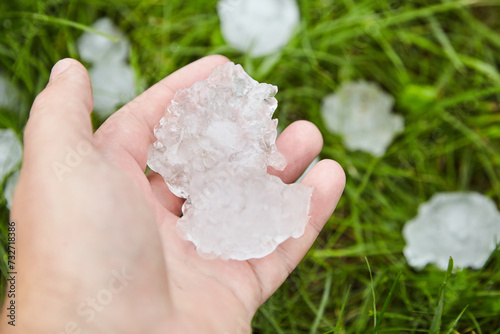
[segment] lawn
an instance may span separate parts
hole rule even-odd
[[[138,92],[143,90],[183,65],[209,54],[222,54],[244,67],[256,80],[279,86],[277,116],[281,127],[301,118],[311,121],[322,131],[325,143],[320,157],[337,160],[347,172],[347,185],[339,206],[306,257],[277,292],[260,308],[252,323],[256,333],[500,333],[500,251],[495,252],[481,270],[464,269],[449,274],[431,265],[417,272],[408,265],[402,251],[405,244],[401,231],[405,223],[417,214],[418,206],[437,192],[458,191],[478,191],[500,204],[500,2],[491,0],[359,0],[299,0],[301,22],[291,41],[279,54],[254,59],[226,46],[220,31],[215,1],[93,0],[0,1],[0,71],[10,77],[21,92],[18,109],[0,111],[0,128],[13,128],[21,139],[32,101],[46,84],[52,65],[63,56],[79,59],[76,40],[98,17],[109,16],[129,38],[132,45],[130,60],[138,78]],[[396,100],[394,112],[405,117],[405,130],[394,139],[383,157],[376,158],[364,152],[346,150],[340,137],[326,131],[320,112],[322,98],[336,90],[342,82],[360,79],[376,82]],[[9,212],[3,195],[0,201],[1,241],[5,249]],[[6,256],[3,249],[2,274],[6,275]],[[93,115],[95,128],[105,120]]]

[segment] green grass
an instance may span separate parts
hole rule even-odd
[[[252,60],[226,46],[221,36],[214,1],[58,0],[36,1],[0,1],[0,69],[12,78],[23,94],[19,110],[0,110],[0,128],[11,127],[21,136],[31,102],[47,81],[51,66],[62,57],[78,57],[76,39],[100,16],[109,16],[128,34],[133,46],[131,62],[137,73],[142,90],[183,65],[208,54],[220,53],[241,64],[256,80],[279,85],[277,116],[282,126],[299,119],[311,120],[320,128],[326,141],[321,158],[332,158],[344,166],[348,178],[345,193],[334,215],[305,259],[282,286],[260,309],[253,322],[255,333],[497,333],[500,323],[500,252],[495,252],[482,270],[469,269],[447,274],[431,266],[417,272],[408,266],[402,252],[404,245],[401,230],[405,222],[416,215],[418,206],[437,192],[467,190],[481,192],[500,204],[500,2],[488,0],[414,0],[410,1],[368,0],[299,0],[302,21],[293,39],[280,54]],[[365,153],[346,151],[339,137],[327,133],[320,116],[321,99],[336,89],[344,80],[374,80],[396,98],[395,112],[405,117],[405,130],[394,141],[383,158],[374,158]],[[0,210],[3,244],[8,213],[3,200]],[[94,119],[96,127],[104,120]]]

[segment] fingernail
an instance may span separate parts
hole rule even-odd
[[[65,59],[59,60],[52,68],[49,80],[50,81],[54,80],[54,79],[62,73],[69,68],[72,62],[70,59],[66,58]]]

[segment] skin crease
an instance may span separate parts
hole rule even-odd
[[[25,149],[20,179],[14,195],[11,218],[16,224],[16,327],[8,326],[7,298],[2,308],[0,333],[251,333],[250,323],[257,309],[282,283],[303,257],[334,210],[345,185],[345,176],[341,167],[334,161],[324,160],[318,163],[301,183],[314,187],[310,211],[311,219],[302,238],[287,240],[267,257],[245,261],[206,260],[200,257],[191,243],[180,238],[174,228],[181,211],[182,200],[171,194],[161,176],[151,171],[145,176],[147,149],[154,142],[153,128],[163,115],[175,92],[207,77],[214,67],[229,60],[221,56],[209,56],[186,66],[153,86],[114,114],[94,134],[89,117],[93,104],[89,77],[84,67],[74,59],[63,59],[55,65],[48,85],[34,102],[24,136]],[[280,172],[269,170],[287,183],[294,182],[321,150],[322,138],[316,127],[308,122],[300,121],[292,124],[278,137],[277,145],[288,161],[286,169]]]

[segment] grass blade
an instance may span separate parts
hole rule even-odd
[[[469,317],[472,321],[478,334],[483,334],[483,333],[477,320],[471,312],[467,312],[467,313]]]
[[[458,322],[467,309],[469,305],[467,305],[461,312],[450,326],[449,330],[448,330],[447,334],[452,334],[452,332],[455,327],[458,323]]]
[[[445,279],[441,286],[439,299],[429,332],[431,334],[437,334],[440,332],[442,315],[444,307],[445,302],[445,298],[446,286],[453,269],[453,259],[450,257],[447,271],[446,272]]]
[[[431,28],[443,48],[445,53],[453,64],[457,70],[462,72],[464,69],[464,65],[460,59],[457,53],[453,47],[450,41],[436,18],[430,15],[429,20]]]
[[[325,286],[324,290],[318,311],[315,318],[310,330],[310,334],[316,334],[317,330],[325,309],[330,296],[331,286],[332,285],[333,271],[329,271],[327,275],[325,282]]]
[[[396,287],[399,280],[401,276],[401,271],[396,278],[392,286],[381,310],[380,315],[374,329],[372,333],[373,334],[377,333],[378,329],[380,325],[386,310]]]
[[[370,276],[371,288],[373,303],[374,321],[374,329],[377,323],[376,300],[374,288],[373,278],[371,268],[367,257],[365,255],[365,260],[367,264],[368,269]]]
[[[265,307],[264,307],[260,309],[260,313],[261,312],[272,327],[275,332],[276,333],[280,334],[284,334],[284,332],[276,321],[275,319]]]
[[[344,298],[343,302],[335,328],[334,333],[339,333],[340,330],[342,325],[342,320],[347,302],[350,293],[351,287],[351,285],[349,285],[348,289]]]
[[[8,15],[3,15],[3,17],[25,17],[30,18],[34,20],[45,22],[57,25],[67,26],[71,27],[92,33],[100,35],[109,39],[114,42],[118,42],[119,38],[102,32],[98,30],[83,24],[66,19],[50,16],[43,14],[39,13],[21,12],[13,12]]]

